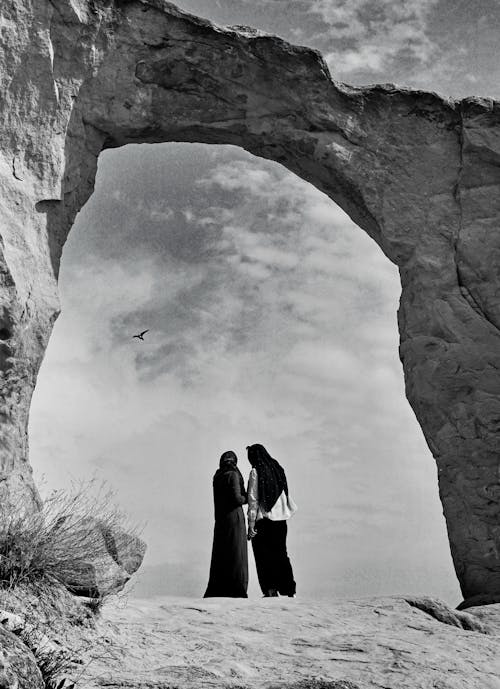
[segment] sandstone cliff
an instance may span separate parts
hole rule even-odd
[[[318,53],[251,30],[221,28],[182,12],[165,0],[13,0],[0,6],[0,111],[2,119],[0,134],[0,502],[6,509],[22,500],[28,508],[36,508],[38,497],[32,482],[28,460],[27,425],[30,399],[54,320],[58,315],[57,277],[62,248],[76,214],[92,192],[98,155],[104,148],[133,142],[188,141],[237,144],[256,155],[276,160],[332,197],[380,246],[389,259],[399,266],[402,285],[399,325],[407,395],[437,463],[440,490],[456,569],[466,599],[500,600],[499,458],[500,454],[500,303],[497,296],[500,235],[496,230],[500,201],[499,105],[491,100],[468,99],[453,103],[433,94],[399,89],[390,85],[356,88],[334,82]]]

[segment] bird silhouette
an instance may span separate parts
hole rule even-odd
[[[143,341],[144,341],[144,337],[143,336],[150,330],[146,329],[139,334],[134,335],[132,338],[132,339],[137,338]]]

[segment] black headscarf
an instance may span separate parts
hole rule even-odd
[[[240,470],[237,466],[237,457],[234,451],[226,451],[221,455],[219,464],[219,468],[215,473],[213,481],[215,482],[218,477],[225,473],[229,471],[233,471],[237,473],[239,477],[240,483],[240,487],[242,495],[246,496],[246,493],[244,485],[244,480]]]
[[[288,497],[288,488],[286,476],[284,470],[278,462],[273,458],[269,454],[263,445],[259,444],[255,444],[247,447],[249,463],[257,470],[258,480],[258,486],[259,502],[266,512],[270,511],[283,491]]]

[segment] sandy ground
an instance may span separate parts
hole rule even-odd
[[[132,600],[124,605],[109,604],[104,608],[99,626],[100,639],[92,651],[78,685],[85,689],[100,687],[209,689],[274,687],[359,689],[367,687],[398,689],[409,687],[440,689],[500,689],[500,606],[483,607],[482,621],[488,625],[490,634],[465,630],[442,622],[408,604],[402,597],[325,602],[283,598],[248,600],[219,599],[201,600],[174,598],[150,600]]]

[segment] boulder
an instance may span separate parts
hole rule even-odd
[[[420,596],[418,597],[407,597],[406,600],[409,605],[422,611],[440,622],[463,629],[487,634],[487,630],[479,619],[473,615],[452,609],[441,600],[429,597]]]
[[[120,592],[132,575],[141,565],[146,549],[146,545],[139,537],[129,534],[125,530],[108,526],[98,520],[87,519],[78,521],[79,534],[74,534],[75,542],[80,544],[75,550],[74,556],[62,572],[61,581],[70,591],[76,595],[94,599],[100,599],[107,595]]]
[[[45,684],[35,659],[32,653],[26,645],[12,633],[0,625],[0,685],[1,689],[45,689]]]

